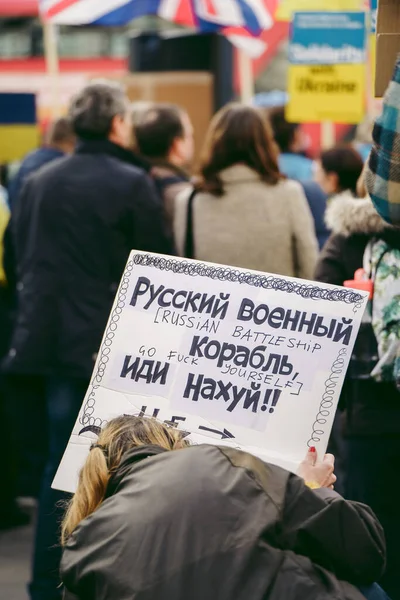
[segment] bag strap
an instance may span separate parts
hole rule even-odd
[[[372,279],[372,253],[375,240],[373,239],[368,242],[368,243],[365,249],[363,259],[363,266],[364,270],[368,277],[368,279]]]
[[[375,238],[368,243],[364,253],[363,264],[364,269],[367,274],[369,279],[375,280],[382,261],[386,254],[391,251],[391,248],[387,243],[385,248],[382,251],[376,263],[374,273],[372,263],[373,259],[373,251],[375,244],[379,241]]]
[[[184,254],[186,258],[195,259],[194,229],[194,219],[193,210],[194,200],[197,194],[197,190],[195,188],[190,195],[188,200],[187,213],[187,218],[186,237],[185,241]]]

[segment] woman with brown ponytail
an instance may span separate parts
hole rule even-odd
[[[331,489],[335,481],[333,456],[328,455],[319,463],[314,447],[308,452],[297,476],[233,448],[207,445],[189,446],[184,433],[151,419],[125,416],[111,421],[104,429],[94,445],[81,472],[77,491],[68,508],[62,530],[64,552],[61,569],[67,599],[93,600],[361,600],[363,596],[356,586],[369,585],[381,575],[386,560],[382,530],[373,513],[365,506],[344,500]],[[369,589],[366,597],[381,599],[386,596],[376,587],[371,597]]]

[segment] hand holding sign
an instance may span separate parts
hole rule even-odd
[[[305,458],[300,465],[297,474],[301,477],[308,483],[315,484],[315,487],[321,487],[332,488],[337,479],[334,472],[335,457],[331,454],[326,454],[322,462],[318,462],[318,455],[314,447],[311,447],[307,453]]]
[[[91,440],[109,419],[120,414],[146,415],[181,429],[192,443],[228,445],[245,449],[265,460],[296,471],[302,460],[305,446],[315,446],[324,455],[341,388],[366,303],[366,294],[358,291],[216,265],[137,252],[132,252],[108,323],[91,382],[69,444],[54,483],[57,488],[74,491],[78,470],[85,459]],[[327,468],[315,465],[315,473]]]

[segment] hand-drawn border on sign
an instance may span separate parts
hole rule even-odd
[[[334,404],[334,397],[338,383],[338,378],[343,372],[345,365],[345,357],[347,354],[347,348],[341,348],[337,357],[332,365],[330,375],[325,382],[325,388],[315,422],[313,424],[312,436],[308,442],[309,447],[320,441],[321,437],[324,433],[324,429],[320,428],[326,424],[331,412],[331,410]]]
[[[165,271],[171,271],[175,274],[181,274],[193,277],[207,277],[211,279],[226,282],[245,284],[253,287],[297,294],[304,298],[309,298],[313,300],[321,300],[343,302],[347,304],[354,304],[353,312],[357,312],[363,305],[364,297],[350,288],[340,288],[330,289],[319,286],[312,282],[306,284],[288,280],[281,277],[240,271],[230,267],[210,265],[202,262],[192,262],[154,255],[146,254],[136,254],[133,260],[136,265],[156,268]]]
[[[90,386],[90,391],[84,406],[83,413],[79,420],[83,427],[79,434],[89,431],[98,434],[105,422],[102,419],[93,417],[96,392],[100,386],[109,358],[110,351],[121,314],[126,302],[130,278],[134,265],[134,261],[129,261],[124,272],[118,292],[118,297],[117,302],[111,314],[104,337],[100,350],[100,354],[97,369],[92,379]]]
[[[135,265],[155,268],[165,271],[171,271],[175,274],[182,274],[194,277],[205,277],[224,282],[245,284],[253,287],[274,290],[278,292],[294,293],[304,298],[334,302],[341,302],[354,305],[353,312],[357,312],[362,307],[364,300],[363,296],[351,289],[339,288],[331,289],[321,287],[312,283],[308,284],[300,283],[271,275],[265,275],[240,271],[230,267],[210,265],[200,262],[192,262],[154,255],[138,253],[134,255],[133,260],[129,261],[124,272],[118,292],[117,303],[112,312],[99,353],[99,359],[97,370],[92,379],[89,394],[79,421],[83,427],[78,435],[90,431],[98,434],[105,422],[101,419],[93,417],[94,411],[96,391],[100,386],[109,358],[112,343],[120,316],[125,305],[130,278]]]

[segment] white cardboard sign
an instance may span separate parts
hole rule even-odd
[[[309,446],[314,445],[321,454],[325,452],[341,389],[367,300],[367,294],[353,290],[241,269],[134,251],[130,257],[119,288],[99,352],[92,379],[67,448],[53,484],[55,488],[73,492],[76,487],[78,473],[99,430],[109,419],[122,414],[153,416],[186,431],[192,442],[230,445],[247,450],[263,459],[295,471]]]

